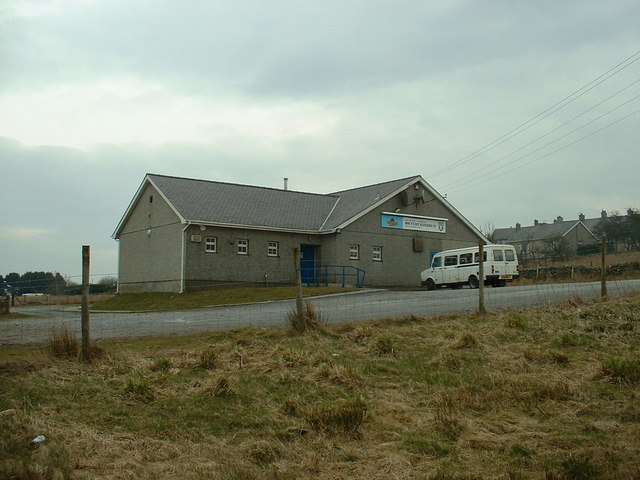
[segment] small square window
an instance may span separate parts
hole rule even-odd
[[[217,237],[206,237],[205,240],[205,251],[209,253],[217,253]]]
[[[382,261],[382,247],[378,246],[373,246],[372,249],[372,260],[375,261]]]
[[[267,255],[273,257],[278,257],[279,255],[279,243],[274,241],[269,241],[268,244]]]
[[[248,255],[248,240],[244,239],[240,239],[238,240],[237,241],[237,254],[240,255]]]
[[[359,245],[350,245],[349,250],[349,259],[353,260],[357,260],[360,258],[359,253]]]

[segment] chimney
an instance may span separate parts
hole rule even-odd
[[[585,220],[585,215],[582,213],[580,213],[579,216],[579,221],[584,222]]]
[[[284,190],[287,191],[288,189],[288,178],[286,177],[284,177]]]
[[[604,210],[602,210],[601,213],[601,217],[602,219],[606,219],[607,217],[607,212]]]
[[[561,223],[563,222],[563,218],[562,216],[558,216],[555,222],[553,223]]]
[[[516,223],[516,231],[519,231],[521,229],[521,225],[520,223]]]
[[[539,225],[539,221],[536,219],[534,219],[534,226],[538,226]]]

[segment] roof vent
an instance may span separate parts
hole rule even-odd
[[[287,191],[288,189],[288,178],[286,177],[284,177],[284,190]]]

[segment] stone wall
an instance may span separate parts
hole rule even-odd
[[[579,265],[573,266],[566,265],[564,266],[541,266],[537,268],[531,268],[521,269],[520,274],[522,278],[535,280],[536,279],[540,280],[551,279],[563,280],[575,278],[599,279],[601,275],[601,270],[600,266],[583,266]],[[607,266],[607,277],[633,276],[640,275],[640,262],[625,263],[610,265]]]

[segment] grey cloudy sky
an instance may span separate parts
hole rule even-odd
[[[638,206],[640,105],[640,15],[638,0],[557,1],[425,0],[258,1],[254,0],[171,2],[164,0],[4,0],[0,5],[0,195],[0,274],[41,270],[80,275],[82,244],[92,245],[92,273],[99,276],[117,272],[117,243],[110,237],[146,172],[281,188],[285,176],[291,189],[323,193],[420,174],[479,228],[489,221],[498,227],[586,215]]]

